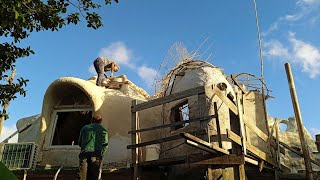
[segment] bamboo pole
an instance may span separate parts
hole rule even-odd
[[[304,131],[304,127],[302,121],[302,117],[300,111],[300,109],[295,87],[292,73],[291,68],[289,63],[286,63],[285,66],[288,82],[290,92],[296,120],[296,122],[299,134],[301,145],[303,153],[306,170],[306,175],[308,180],[312,180],[313,178],[311,162],[307,144],[305,140]]]
[[[11,86],[13,84],[14,78],[16,71],[16,69],[13,69],[11,74],[8,80],[9,85]],[[5,116],[2,116],[0,120],[0,135],[1,135],[3,127],[4,122],[5,120]],[[5,104],[3,106],[3,110],[7,110],[8,106],[9,106],[10,102],[9,100],[6,100]]]

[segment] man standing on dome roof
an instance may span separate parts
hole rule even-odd
[[[117,72],[120,68],[118,64],[117,64],[112,60],[110,60],[104,57],[98,57],[93,63],[95,69],[98,75],[98,77],[96,83],[97,86],[102,86],[102,82],[107,76],[104,74],[108,71],[110,71],[110,77],[113,77],[113,72]]]
[[[78,179],[83,180],[101,180],[101,174],[103,161],[103,157],[107,150],[108,146],[108,133],[106,129],[101,125],[102,118],[99,114],[95,114],[91,124],[86,125],[81,129],[79,138],[78,143],[81,148],[81,151],[79,155],[79,170]]]

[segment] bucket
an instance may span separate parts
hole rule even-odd
[[[147,145],[146,148],[146,156],[145,161],[150,161],[159,159],[160,149],[160,144],[153,144],[151,145]]]

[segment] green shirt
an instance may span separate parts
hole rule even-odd
[[[108,145],[108,133],[107,131],[101,124],[97,123],[91,123],[93,124],[86,125],[81,129],[79,139],[79,145],[81,148],[81,152],[85,151],[94,152],[101,152],[102,157],[103,156],[107,149]]]

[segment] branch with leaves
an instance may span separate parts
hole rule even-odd
[[[19,47],[19,44],[23,39],[28,38],[31,33],[50,30],[51,31],[57,31],[66,26],[72,24],[76,25],[83,19],[87,22],[87,27],[97,29],[103,26],[101,18],[94,10],[101,8],[102,4],[109,5],[113,2],[118,3],[118,0],[105,0],[100,3],[98,1],[88,0],[19,0],[0,0],[0,36],[6,41],[0,44],[0,100],[2,106],[16,98],[16,94],[26,95],[24,88],[27,84],[28,80],[21,77],[11,83],[11,84],[7,82],[8,74],[15,69],[15,64],[17,59],[26,57],[35,53],[30,46],[26,47]],[[8,119],[8,115],[5,109],[0,112],[0,118]]]

